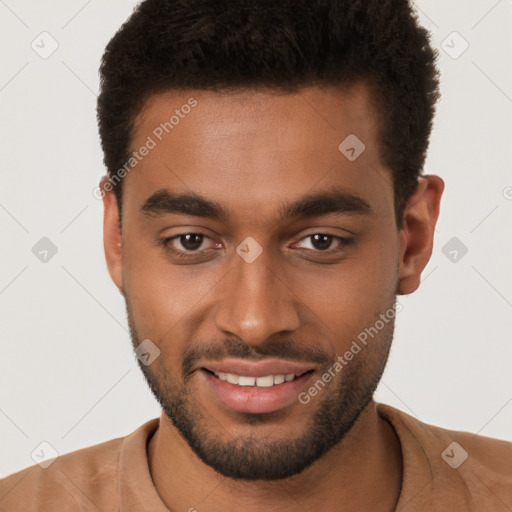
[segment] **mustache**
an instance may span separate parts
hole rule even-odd
[[[185,381],[197,368],[200,360],[219,361],[228,358],[235,358],[253,361],[259,361],[272,358],[302,362],[308,362],[323,366],[332,363],[335,356],[318,347],[282,339],[267,342],[255,347],[249,345],[240,340],[227,339],[222,342],[215,344],[196,344],[187,348],[184,352],[182,360],[182,374]]]

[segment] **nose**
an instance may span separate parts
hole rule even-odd
[[[263,344],[270,336],[280,334],[289,334],[299,328],[300,319],[297,309],[298,299],[292,290],[290,285],[286,283],[286,278],[272,260],[271,256],[266,250],[256,260],[249,263],[236,255],[233,269],[222,282],[215,315],[216,327],[225,334],[236,336],[252,347]]]

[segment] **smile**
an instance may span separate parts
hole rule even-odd
[[[240,386],[271,387],[275,385],[280,385],[286,382],[292,381],[297,377],[294,373],[283,375],[270,375],[259,377],[239,375],[222,372],[213,372],[216,377],[223,381]]]
[[[268,413],[290,407],[298,402],[298,395],[315,372],[311,364],[287,361],[271,360],[255,362],[236,359],[231,359],[218,362],[209,362],[200,368],[199,374],[207,394],[219,405],[226,410],[248,413]]]

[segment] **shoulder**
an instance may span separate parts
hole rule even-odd
[[[480,468],[512,477],[512,442],[488,437],[468,432],[452,430],[425,423],[404,412],[384,404],[377,404],[377,409],[380,415],[389,421],[398,431],[399,436],[407,431],[409,435],[415,438],[419,444],[426,448],[428,454],[433,449],[443,448],[442,452],[433,453],[437,463],[457,456],[457,461],[451,461],[452,465],[457,465],[457,463],[470,458],[477,462]],[[467,453],[466,457],[462,449]]]
[[[453,510],[510,510],[512,506],[512,443],[468,432],[447,429],[425,423],[403,412],[384,404],[377,404],[377,412],[392,425],[399,438],[402,450],[405,493],[409,496],[416,496],[411,503],[417,505],[424,502],[438,511],[434,502],[444,500],[445,508],[449,503]]]
[[[97,510],[96,500],[104,502],[104,494],[112,493],[115,481],[121,447],[124,438],[118,438],[100,444],[85,448],[57,457],[45,468],[46,464],[31,466],[0,480],[0,510],[57,510],[57,505],[60,510]],[[107,498],[116,498],[116,492]]]
[[[159,427],[159,419],[155,418],[146,422],[128,435],[75,451],[55,458],[51,463],[31,466],[0,480],[0,512],[14,512],[59,511],[74,512],[124,510],[142,510],[149,504],[152,510],[165,510],[153,486],[147,460],[147,442]]]

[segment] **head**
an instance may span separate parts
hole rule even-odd
[[[151,365],[139,364],[162,408],[196,455],[222,475],[246,479],[279,479],[301,472],[343,439],[372,398],[386,363],[394,330],[394,308],[397,295],[414,292],[429,258],[443,185],[439,177],[422,175],[438,90],[435,56],[407,1],[238,1],[232,2],[147,0],[141,3],[108,45],[101,66],[101,93],[98,100],[98,120],[108,174],[101,184],[105,209],[104,232],[107,263],[113,280],[125,298],[133,346],[149,339],[160,352]],[[233,369],[257,361],[278,368],[300,368],[301,377],[275,386],[286,386],[291,392],[259,394],[250,407],[232,399],[231,387],[217,376],[234,361]],[[307,391],[326,374],[332,375],[316,393]]]

